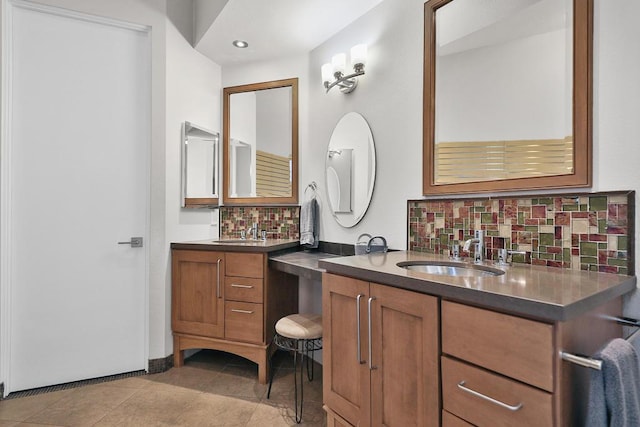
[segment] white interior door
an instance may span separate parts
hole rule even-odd
[[[147,255],[150,122],[150,40],[146,29],[73,13],[69,15],[54,8],[25,6],[22,2],[14,2],[11,12],[9,66],[10,82],[10,208],[10,333],[9,392],[138,370],[146,369]],[[127,241],[133,236],[144,238],[144,248],[135,248],[118,242]]]

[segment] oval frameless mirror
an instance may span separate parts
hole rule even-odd
[[[219,134],[189,122],[184,122],[182,128],[182,207],[192,208],[203,207],[213,207],[218,205],[218,178]]]
[[[353,227],[363,218],[369,206],[374,189],[376,168],[376,159],[374,142],[371,130],[363,116],[354,111],[343,116],[337,124],[332,133],[328,147],[325,162],[326,185],[331,212],[338,223],[344,227]]]

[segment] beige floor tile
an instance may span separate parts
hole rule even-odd
[[[322,404],[313,402],[305,402],[303,408],[301,424],[296,424],[295,417],[295,410],[291,403],[277,400],[269,400],[263,399],[254,412],[252,417],[247,424],[247,427],[263,427],[267,426],[271,427],[292,426],[301,425],[299,426],[321,427],[326,425],[324,410],[322,408]]]
[[[66,395],[73,391],[71,389],[45,393],[25,397],[8,399],[0,401],[0,420],[7,421],[23,421],[63,398]]]
[[[275,371],[271,393],[270,397],[273,399],[290,400],[293,402],[295,394],[294,377],[294,373],[293,369],[281,368]],[[314,374],[313,381],[309,381],[306,372],[303,373],[303,386],[304,400],[309,401],[322,402],[322,373],[321,369],[315,369]],[[300,373],[298,369],[297,374],[298,382]]]
[[[173,390],[169,388],[160,390],[150,388],[139,390],[132,396],[101,419],[94,426],[177,426],[179,417],[190,407],[192,402],[198,399],[200,392],[187,390],[175,386]]]
[[[177,421],[179,426],[200,426],[202,427],[211,426],[245,427],[248,422],[257,408],[259,401],[252,399],[216,395],[204,393],[191,403],[187,410],[181,414]]]
[[[150,377],[152,376],[143,375],[139,376],[131,377],[112,381],[104,384],[107,384],[116,387],[131,388],[138,389],[142,389],[150,386],[151,382]]]
[[[207,390],[211,382],[219,373],[215,371],[189,366],[184,366],[177,368],[173,368],[165,372],[148,376],[149,382],[148,388],[152,388],[157,390],[166,388],[166,386],[179,387],[189,390],[200,391]]]
[[[0,420],[0,427],[13,427],[18,425],[19,423],[20,422],[14,421],[6,421]]]
[[[73,389],[59,400],[37,413],[24,420],[32,423],[53,424],[67,426],[90,426],[102,418],[111,410],[136,393],[136,389],[112,386],[111,383],[102,383],[93,385],[89,385]]]
[[[267,385],[259,384],[257,378],[257,369],[249,369],[239,366],[227,366],[224,370],[216,375],[209,383],[205,390],[208,393],[228,396],[243,397],[257,399],[261,399],[265,394],[267,389]]]

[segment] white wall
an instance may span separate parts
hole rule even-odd
[[[353,228],[344,228],[336,223],[328,208],[323,206],[321,218],[321,240],[353,244],[361,233],[385,235],[391,248],[402,249],[406,248],[406,207],[408,198],[421,198],[422,112],[423,0],[385,0],[370,12],[310,53],[309,124],[309,145],[301,154],[301,168],[304,172],[304,180],[300,181],[303,187],[307,181],[315,180],[319,184],[321,196],[327,200],[324,167],[324,162],[318,162],[314,159],[324,158],[333,128],[344,114],[355,111],[363,115],[371,128],[376,148],[377,164],[376,182],[370,207],[362,221]],[[357,43],[366,43],[368,47],[368,63],[355,91],[349,94],[343,94],[335,88],[326,94],[321,82],[320,69],[322,64],[328,62],[335,53],[348,51]]]
[[[162,282],[157,284],[157,295],[151,294],[151,305],[158,308],[157,315],[151,318],[152,353],[150,359],[163,357],[173,352],[173,346],[171,330],[171,286],[169,242],[195,240],[218,237],[218,210],[181,208],[181,126],[184,121],[188,121],[213,131],[222,134],[221,122],[222,110],[221,68],[192,47],[172,21],[168,20],[166,26],[166,195],[166,238],[161,249],[164,261]],[[219,187],[220,194],[223,187]]]
[[[640,119],[640,48],[640,28],[637,24],[636,17],[640,16],[640,3],[636,0],[618,0],[614,2],[603,0],[595,0],[594,39],[594,124],[593,129],[594,151],[594,191],[625,190],[636,190],[636,210],[640,202]],[[640,296],[637,291],[626,305],[626,315],[633,317],[640,317]],[[635,255],[636,276],[640,267],[640,254],[637,248],[640,241],[640,216],[636,212],[635,227],[636,257]]]

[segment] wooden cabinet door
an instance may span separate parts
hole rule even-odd
[[[368,342],[367,309],[366,305],[369,294],[369,283],[355,279],[324,273],[323,278],[323,361],[323,399],[326,406],[352,425],[369,426],[371,405],[370,398],[370,375],[368,365]]]
[[[224,253],[220,252],[181,250],[172,250],[172,328],[174,332],[178,332],[210,337],[219,338],[224,336],[224,301],[223,297],[224,285]]]
[[[372,330],[372,349],[371,390],[372,426],[436,426],[439,422],[439,412],[438,301],[435,297],[372,283],[370,287]]]

